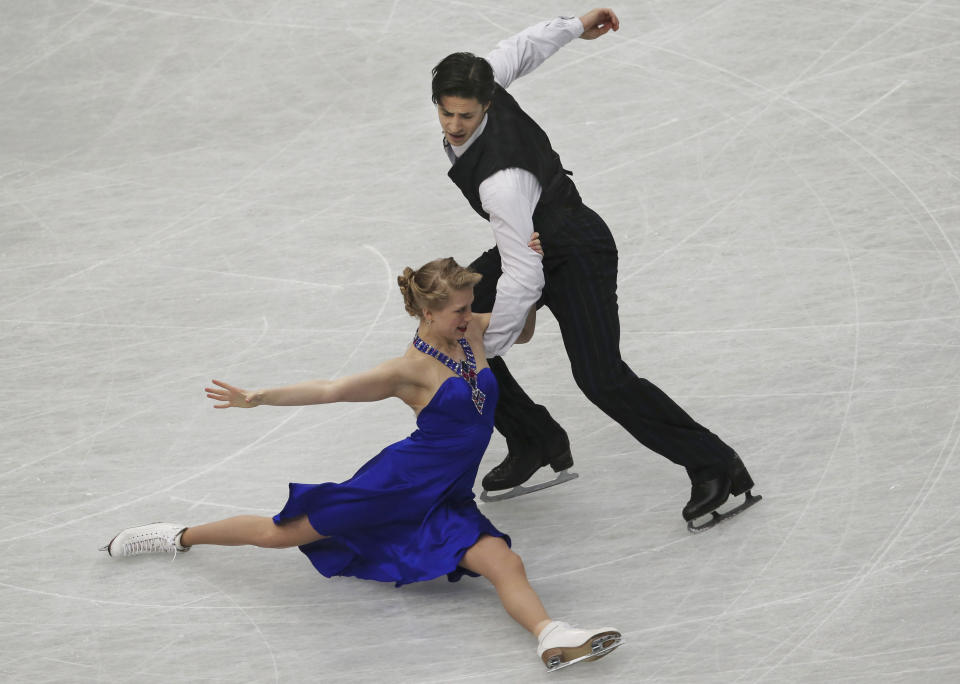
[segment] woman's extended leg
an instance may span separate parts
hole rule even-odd
[[[611,628],[595,629],[578,629],[564,622],[554,621],[548,616],[538,596],[528,582],[522,561],[519,556],[510,549],[502,538],[484,535],[463,555],[460,566],[486,577],[494,586],[507,613],[538,639],[537,653],[548,670],[559,669],[584,660],[595,660],[609,653],[620,645],[622,637],[619,631]]]
[[[310,543],[325,538],[311,526],[307,517],[302,516],[278,526],[270,517],[245,515],[188,528],[182,525],[171,523],[153,523],[125,529],[100,549],[108,552],[111,557],[125,557],[151,553],[174,553],[188,551],[192,545],[201,544],[228,545],[253,545],[266,548],[286,548]]]
[[[551,621],[538,596],[528,582],[521,558],[509,548],[502,538],[484,535],[466,552],[460,562],[462,567],[486,577],[494,586],[507,613],[515,620],[535,636]]]
[[[203,544],[222,545],[226,546],[251,545],[266,548],[287,548],[307,544],[325,538],[312,527],[306,515],[294,519],[278,526],[271,517],[248,515],[241,515],[214,522],[186,528],[180,537],[180,543],[186,547]]]

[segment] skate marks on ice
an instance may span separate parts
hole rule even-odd
[[[430,65],[454,50],[483,51],[552,10],[530,0],[465,15],[461,7],[369,0],[350,8],[276,0],[270,3],[220,3],[183,12],[126,1],[84,5],[9,2],[0,89],[7,116],[0,123],[0,376],[0,550],[4,551],[1,680],[296,682],[311,677],[333,682],[549,681],[550,676],[481,580],[394,588],[318,577],[296,550],[197,549],[174,562],[110,564],[95,548],[118,529],[162,518],[194,523],[232,513],[277,511],[287,481],[340,479],[410,427],[408,411],[392,404],[212,417],[198,390],[218,368],[252,383],[354,372],[409,342],[409,324],[391,280],[402,267],[449,254],[466,263],[490,245],[489,234],[447,180],[428,88]],[[564,359],[562,340],[546,308],[532,345],[510,351],[512,371],[569,429],[581,476],[576,483],[483,510],[512,537],[550,611],[616,624],[632,643],[613,657],[576,666],[596,682],[955,681],[960,677],[955,581],[960,555],[956,505],[960,396],[957,106],[957,12],[952,2],[916,0],[856,3],[694,2],[619,7],[623,28],[604,45],[575,41],[512,89],[548,132],[588,202],[608,221],[619,243],[623,357],[739,449],[767,502],[703,535],[682,528],[683,474],[638,453],[581,395],[561,364],[547,374],[542,359]],[[488,655],[482,674],[463,652],[466,643]]]

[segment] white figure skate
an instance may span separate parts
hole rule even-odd
[[[622,644],[622,634],[617,630],[608,628],[587,630],[575,628],[564,622],[552,621],[540,632],[537,653],[549,671],[554,671],[584,660],[595,660],[611,652]]]
[[[188,552],[190,547],[183,546],[180,542],[180,537],[187,528],[181,525],[160,522],[125,529],[118,534],[106,545],[99,549],[105,551],[112,557],[124,557],[155,553],[169,553]]]

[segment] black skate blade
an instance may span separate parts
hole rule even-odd
[[[754,495],[748,490],[745,494],[745,498],[744,502],[730,510],[720,514],[716,511],[711,512],[711,518],[706,522],[700,525],[696,525],[694,520],[688,521],[687,526],[689,532],[694,533],[702,532],[709,529],[721,522],[727,519],[735,516],[749,508],[762,499],[762,495]]]
[[[494,502],[501,501],[525,495],[571,481],[579,477],[578,473],[571,473],[565,469],[557,474],[556,478],[546,482],[528,486],[524,485],[520,485],[508,490],[501,494],[490,494],[484,489],[479,497],[482,502]]]

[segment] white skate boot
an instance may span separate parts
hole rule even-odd
[[[106,545],[100,548],[101,552],[106,550],[111,557],[124,557],[152,553],[167,553],[188,552],[190,547],[183,546],[180,542],[181,535],[187,528],[181,525],[162,522],[124,529]]]
[[[622,643],[622,634],[617,630],[608,628],[587,630],[575,628],[564,622],[552,621],[540,632],[537,653],[549,671],[563,668],[583,660],[595,660],[611,652]]]

